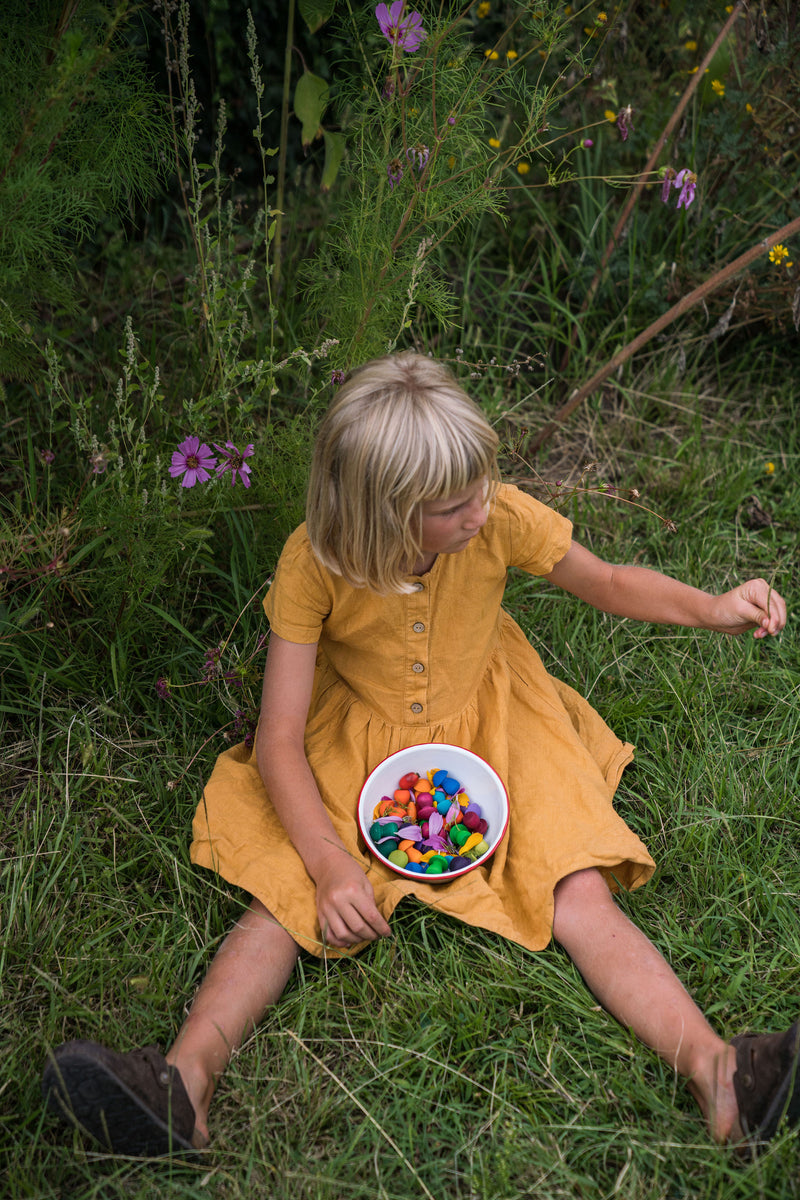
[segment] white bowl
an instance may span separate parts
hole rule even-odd
[[[503,782],[491,766],[479,756],[459,746],[441,743],[428,743],[410,747],[392,754],[376,766],[365,781],[360,794],[357,814],[360,830],[369,851],[381,862],[399,875],[416,881],[449,882],[487,862],[505,835],[509,817],[508,796]],[[385,796],[391,797],[403,776],[412,771],[424,777],[429,771],[443,769],[460,783],[471,800],[480,807],[482,815],[488,823],[488,829],[484,836],[489,848],[479,859],[457,870],[435,874],[420,873],[395,865],[382,855],[370,838],[369,831],[374,821],[374,810]]]

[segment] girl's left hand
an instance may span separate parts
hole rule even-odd
[[[785,600],[763,579],[753,579],[742,584],[729,592],[713,598],[711,619],[707,627],[723,633],[738,634],[753,629],[755,638],[762,638],[780,633],[785,625],[787,616]]]

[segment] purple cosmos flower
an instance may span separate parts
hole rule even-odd
[[[55,453],[50,449],[44,449],[39,451],[39,457],[41,462],[46,465],[51,465],[55,460]]]
[[[172,694],[168,680],[163,677],[159,677],[156,682],[155,687],[156,692],[159,698],[163,700],[171,698]]]
[[[340,369],[334,369],[331,375],[331,384],[334,386],[338,386],[344,383],[346,378],[346,375],[344,371]]]
[[[412,167],[417,169],[420,175],[429,161],[430,152],[428,147],[422,144],[418,144],[413,147],[409,147],[406,152],[406,158]]]
[[[390,185],[392,190],[403,179],[403,167],[401,161],[397,158],[393,158],[387,167],[387,173]]]
[[[249,443],[241,453],[235,445],[228,441],[223,448],[215,443],[214,447],[223,456],[223,460],[216,467],[217,476],[221,477],[226,471],[231,471],[231,480],[232,486],[236,483],[237,475],[239,475],[243,484],[246,488],[250,488],[250,468],[244,460],[254,454],[254,445]]]
[[[216,458],[212,455],[209,447],[195,436],[189,436],[181,443],[173,454],[169,473],[174,479],[182,475],[181,487],[192,487],[198,482],[205,482],[211,477],[211,473],[216,464]]]
[[[406,52],[415,52],[427,35],[422,28],[422,18],[419,12],[415,11],[404,16],[405,0],[394,0],[390,7],[383,3],[376,5],[375,14],[382,33],[390,43]]]
[[[688,169],[682,169],[677,175],[674,181],[674,186],[680,189],[677,205],[678,210],[682,207],[688,208],[694,199],[697,180],[697,175]]]

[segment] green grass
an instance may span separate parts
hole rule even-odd
[[[393,936],[353,960],[323,964],[304,957],[283,1001],[235,1057],[211,1111],[212,1146],[194,1164],[113,1160],[57,1124],[41,1107],[38,1081],[48,1047],[72,1036],[96,1037],[123,1049],[153,1041],[165,1046],[243,898],[188,862],[189,826],[196,798],[219,748],[220,704],[201,690],[165,704],[155,699],[151,679],[163,669],[191,679],[203,655],[176,631],[157,646],[165,661],[130,659],[119,690],[108,675],[102,698],[65,692],[39,676],[36,691],[6,697],[17,721],[3,748],[0,1136],[5,1195],[12,1197],[241,1197],[418,1200],[553,1198],[778,1198],[800,1196],[797,1134],[784,1134],[752,1165],[711,1143],[683,1083],[599,1008],[566,956],[556,947],[535,955],[406,901],[393,919]],[[507,600],[550,670],[574,683],[638,751],[619,792],[619,809],[650,847],[659,865],[651,884],[619,902],[668,958],[722,1034],[786,1027],[800,1010],[799,652],[793,626],[771,644],[642,626],[608,617],[521,575],[513,577]],[[625,395],[611,412],[599,405],[552,448],[541,473],[553,479],[587,450],[620,485],[638,487],[647,505],[677,520],[678,533],[664,534],[655,518],[604,497],[570,501],[577,536],[612,561],[641,560],[722,591],[753,571],[765,574],[790,601],[800,592],[798,447],[788,392],[758,401],[758,417],[707,392],[698,400],[650,383],[645,400]],[[265,564],[244,530],[232,529],[230,564],[219,570],[241,601]],[[749,528],[743,506],[755,492],[774,520],[764,529]]]

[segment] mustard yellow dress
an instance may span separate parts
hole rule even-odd
[[[508,567],[515,566],[535,575],[547,575],[570,547],[571,525],[565,518],[512,486],[501,486],[485,526],[461,553],[440,555],[427,575],[411,578],[413,593],[384,596],[352,587],[322,566],[314,556],[303,524],[288,538],[264,606],[271,628],[286,641],[318,645],[316,676],[305,739],[307,756],[335,828],[371,881],[378,907],[387,920],[402,897],[411,896],[467,923],[495,932],[536,951],[551,939],[554,885],[567,874],[589,866],[599,867],[612,887],[635,888],[648,880],[655,866],[645,847],[614,810],[611,798],[633,751],[572,688],[550,676],[518,625],[501,606]],[[445,884],[400,878],[366,850],[355,819],[359,790],[368,773],[390,753],[412,745],[440,741],[467,747],[490,762],[505,782],[511,800],[508,833],[488,864]],[[317,919],[314,886],[271,805],[251,751],[241,744],[220,755],[194,817],[191,859],[259,898],[302,947],[316,954],[342,952],[325,948]]]

